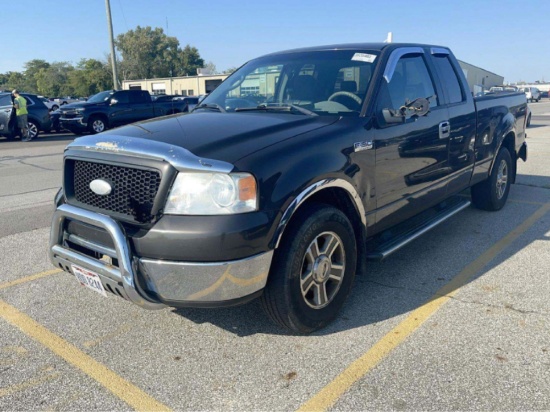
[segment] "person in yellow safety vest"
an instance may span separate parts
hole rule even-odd
[[[21,141],[26,142],[32,140],[28,133],[28,118],[27,103],[25,98],[19,94],[18,90],[15,89],[11,92],[14,97],[13,103],[16,110],[17,122],[17,126],[21,131]]]

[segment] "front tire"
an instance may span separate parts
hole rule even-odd
[[[499,150],[489,178],[475,185],[471,189],[471,195],[473,204],[480,209],[491,211],[496,211],[501,209],[505,205],[509,193],[512,175],[512,161],[510,153],[507,148],[503,147]]]
[[[276,324],[293,332],[303,334],[310,333],[325,326],[335,318],[343,305],[351,289],[356,270],[357,258],[357,249],[353,227],[344,213],[333,207],[321,204],[313,204],[300,209],[291,222],[284,235],[280,248],[275,251],[274,259],[267,284],[261,299],[263,307],[268,315]]]
[[[99,117],[93,117],[89,120],[88,124],[88,128],[90,132],[90,133],[95,134],[100,133],[106,130],[107,128],[106,122],[101,118]]]

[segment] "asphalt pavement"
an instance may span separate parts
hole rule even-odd
[[[112,296],[105,298],[81,286],[71,275],[56,270],[46,258],[53,197],[61,182],[63,149],[73,135],[44,135],[29,143],[0,141],[0,344],[0,411],[23,410],[270,410],[550,410],[550,161],[550,101],[531,104],[533,115],[532,127],[528,129],[529,159],[519,163],[517,183],[512,187],[508,203],[502,211],[492,213],[468,208],[385,260],[368,264],[367,274],[358,278],[340,317],[328,327],[310,336],[293,336],[272,325],[256,302],[229,309],[167,309],[149,312]]]

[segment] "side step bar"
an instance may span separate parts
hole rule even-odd
[[[372,260],[379,261],[384,259],[388,256],[406,245],[464,209],[470,206],[471,202],[468,200],[462,200],[458,203],[456,203],[449,207],[439,211],[438,213],[423,221],[415,227],[409,229],[385,242],[378,244],[375,249],[367,253],[367,259]]]

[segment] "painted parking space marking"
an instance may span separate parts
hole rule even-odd
[[[0,388],[0,398],[6,396],[31,388],[42,385],[44,383],[49,381],[54,380],[61,376],[61,372],[54,372],[52,368],[47,368],[40,376],[34,377],[24,382],[17,384],[4,388]]]
[[[24,333],[48,348],[57,355],[89,376],[137,411],[169,411],[169,408],[88,355],[81,351],[75,346],[50,331],[28,316],[0,299],[0,317],[18,328]]]
[[[532,214],[523,222],[467,266],[449,282],[436,292],[426,303],[410,313],[407,317],[359,358],[353,362],[331,382],[301,406],[297,411],[325,411],[334,405],[342,395],[376,366],[403,342],[431,316],[436,312],[480,271],[500,253],[541,219],[544,215],[550,211],[550,203],[546,203]]]
[[[1,290],[21,284],[26,283],[62,272],[62,269],[53,269],[39,273],[22,278],[11,281],[10,282],[0,283],[0,290]]]

